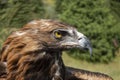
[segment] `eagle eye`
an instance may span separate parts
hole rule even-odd
[[[58,39],[62,38],[62,33],[60,31],[56,31],[54,32],[55,38],[59,38]]]
[[[66,31],[68,30],[64,30],[60,29],[59,30],[55,30],[53,33],[55,38],[58,39],[64,39],[62,38],[66,36],[70,34]]]

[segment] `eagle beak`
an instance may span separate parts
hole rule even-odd
[[[88,49],[90,53],[91,57],[92,55],[92,47],[89,39],[81,33],[77,31],[76,32],[76,36],[78,37],[73,36],[75,37],[67,38],[68,39],[64,41],[66,42],[62,42],[62,46],[64,46],[68,48],[68,49],[71,48],[75,48],[84,49],[82,50]]]
[[[78,42],[80,50],[81,49],[88,49],[91,56],[92,56],[92,48],[91,44],[89,40],[86,36],[81,36],[83,37],[79,37]]]
[[[78,38],[78,42],[80,50],[81,48],[84,49],[88,49],[91,56],[92,56],[92,48],[90,40],[83,34],[77,31],[76,31]]]
[[[92,56],[92,47],[89,39],[81,33],[76,30],[75,33],[76,34],[71,37],[68,37],[66,40],[61,42],[61,45],[68,49],[73,48],[77,48],[81,49],[85,50],[83,49],[88,49],[91,56]]]

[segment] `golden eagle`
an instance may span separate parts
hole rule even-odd
[[[61,55],[63,50],[68,50],[74,48],[83,49],[88,48],[90,51],[91,53],[91,46],[90,42],[87,38],[86,36],[79,32],[73,27],[69,25],[56,21],[52,20],[40,19],[42,20],[34,20],[25,25],[24,27],[19,30],[12,33],[11,34],[4,43],[1,51],[0,61],[1,59],[0,68],[1,69],[0,74],[1,80],[112,80],[112,78],[104,74],[86,71],[85,70],[75,69],[70,67],[66,67],[63,62]]]

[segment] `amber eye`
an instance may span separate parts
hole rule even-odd
[[[61,33],[56,31],[55,33],[54,33],[56,38],[61,38],[62,36],[62,34]]]

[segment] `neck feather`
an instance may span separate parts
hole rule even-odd
[[[43,80],[64,80],[65,69],[64,64],[61,57],[61,53],[60,51],[56,52],[58,51],[53,52],[55,51],[50,52],[46,51],[41,52],[37,51],[37,52],[28,53],[32,55],[25,55],[18,59],[20,60],[16,61],[19,62],[15,65],[12,64],[15,64],[11,61],[12,62],[8,64],[9,68],[8,66],[9,71],[8,76],[8,80],[14,80],[14,78],[16,78],[15,80],[40,80],[40,79]]]

